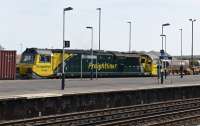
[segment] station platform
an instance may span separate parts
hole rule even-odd
[[[168,76],[166,80],[164,80],[164,84],[160,84],[158,79],[157,77],[125,78],[97,78],[99,79],[94,78],[91,81],[89,78],[85,79],[66,79],[65,82],[65,90],[61,90],[61,80],[57,79],[53,79],[33,80],[1,80],[0,83],[0,100],[7,99],[20,98],[24,98],[31,99],[29,98],[58,97],[64,95],[84,94],[108,92],[125,91],[145,90],[154,89],[169,88],[173,87],[177,87],[196,86],[200,85],[200,75],[195,75],[197,76],[186,76],[183,78],[178,77],[180,76]]]
[[[42,98],[57,97],[65,96],[69,95],[92,94],[102,93],[111,92],[122,92],[131,91],[148,90],[156,89],[173,88],[178,87],[182,88],[187,87],[191,87],[200,86],[200,84],[165,84],[163,85],[157,85],[141,86],[137,86],[115,87],[111,88],[106,87],[101,89],[102,88],[87,88],[65,89],[64,91],[62,90],[58,90],[40,91],[24,91],[23,94],[18,92],[2,93],[4,94],[0,96],[0,101],[5,100],[25,98],[26,99]]]
[[[0,121],[11,120],[41,116],[51,115],[56,114],[71,113],[75,112],[86,111],[109,108],[142,104],[145,104],[170,100],[193,98],[200,97],[200,76],[186,76],[182,79],[176,76],[176,77],[166,79],[164,84],[159,84],[157,78],[110,78],[92,79],[94,80],[86,79],[81,80],[79,79],[66,79],[66,85],[65,90],[60,90],[61,84],[61,80],[30,80],[0,81]]]

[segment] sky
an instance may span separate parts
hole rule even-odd
[[[98,49],[98,12],[96,8],[102,8],[101,33],[101,50],[129,51],[129,26],[127,21],[132,21],[132,45],[131,50],[138,51],[149,51],[153,50],[158,51],[161,49],[161,25],[165,23],[170,23],[170,26],[164,27],[164,32],[167,36],[167,52],[173,55],[180,55],[180,33],[179,29],[183,28],[183,55],[191,55],[191,22],[187,19],[200,19],[200,0],[0,0],[0,45],[9,50],[15,50],[19,53],[27,48],[35,47],[38,48],[62,48],[62,42],[63,36],[62,32],[63,26],[63,8],[70,6],[74,8],[72,11],[66,12],[65,16],[66,30],[65,39],[71,41],[71,45],[70,49],[91,49],[91,30],[84,28],[91,25],[94,29],[94,49]],[[194,24],[194,55],[200,55],[200,20],[197,20]]]

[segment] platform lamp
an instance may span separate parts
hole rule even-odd
[[[89,26],[86,27],[86,28],[91,30],[91,63],[93,66],[93,27]],[[91,81],[93,78],[93,67],[91,67]]]
[[[65,64],[64,61],[64,53],[65,49],[64,51],[65,47],[65,12],[68,11],[73,10],[73,8],[71,7],[66,7],[68,8],[64,8],[63,11],[63,41],[62,56],[62,77],[61,86],[61,90],[64,90],[65,86],[65,77],[64,64]]]
[[[163,30],[165,26],[169,26],[171,24],[168,23],[164,23],[166,24],[162,24],[162,34],[161,35],[165,34],[163,32]],[[162,51],[163,49],[163,35],[162,37]],[[165,51],[166,51],[166,50],[165,49]]]
[[[192,41],[191,54],[191,65],[193,73],[194,75],[194,71],[193,64],[194,66],[193,62],[194,64],[193,55],[193,23],[197,20],[195,19],[190,19],[188,20],[192,22]]]

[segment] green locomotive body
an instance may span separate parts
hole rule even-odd
[[[151,58],[144,54],[138,53],[129,53],[113,51],[100,51],[94,50],[91,56],[91,50],[65,50],[64,57],[64,69],[66,77],[92,77],[90,76],[97,77],[119,77],[142,76],[150,76],[151,74],[152,61]],[[19,74],[22,76],[26,76],[28,73],[30,77],[35,78],[49,78],[60,77],[62,70],[62,49],[44,49],[28,48],[23,53],[21,62],[19,65]],[[31,62],[28,61],[30,57],[32,57]]]

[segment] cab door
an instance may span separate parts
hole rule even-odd
[[[52,65],[52,59],[51,55],[45,54],[41,54],[37,56],[39,57],[36,59],[38,59],[34,72],[35,70],[36,75],[43,77],[48,77],[52,75],[53,74]]]

